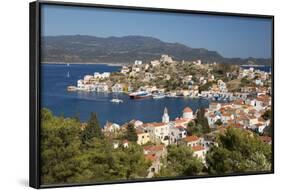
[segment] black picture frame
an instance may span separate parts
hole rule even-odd
[[[267,174],[274,174],[274,15],[245,14],[239,13],[217,12],[190,10],[144,7],[122,6],[98,4],[80,3],[45,1],[34,1],[29,4],[29,19],[30,27],[29,25],[30,34],[29,38],[30,62],[29,71],[30,97],[29,95],[30,108],[29,113],[30,113],[29,136],[29,187],[38,188],[68,187],[78,186],[125,183],[146,182],[170,180],[179,180],[188,179],[205,178],[252,175]],[[271,19],[272,25],[272,37],[271,41],[272,47],[272,56],[271,54],[272,62],[272,113],[273,111],[272,118],[272,166],[271,171],[261,172],[255,172],[237,173],[218,175],[183,177],[175,177],[144,179],[120,181],[111,181],[87,183],[69,184],[64,184],[42,185],[40,181],[40,104],[40,75],[40,58],[41,54],[40,49],[41,27],[40,28],[41,12],[41,6],[46,4],[50,5],[67,6],[86,7],[103,8],[123,10],[148,11],[168,13],[168,12],[175,13],[182,13],[202,15],[230,16],[234,17],[253,18],[262,18]]]

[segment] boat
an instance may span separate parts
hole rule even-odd
[[[153,99],[161,99],[166,97],[166,95],[161,93],[158,93],[153,95]]]
[[[151,98],[152,96],[152,94],[147,92],[148,91],[139,91],[131,93],[130,92],[129,97],[132,99],[140,99]]]
[[[115,98],[113,99],[111,99],[110,102],[115,103],[123,103],[123,100]]]
[[[171,98],[177,98],[177,97],[176,93],[168,93],[166,96],[166,97]]]
[[[67,91],[72,92],[78,90],[76,86],[68,86],[67,89]]]

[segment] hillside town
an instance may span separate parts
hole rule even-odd
[[[159,172],[163,164],[160,160],[166,157],[167,152],[166,147],[173,144],[180,144],[192,149],[194,156],[200,159],[204,165],[206,161],[205,157],[207,153],[212,146],[218,146],[216,139],[216,135],[224,132],[229,127],[237,128],[260,135],[260,140],[271,145],[271,137],[265,134],[265,129],[270,127],[271,118],[265,119],[262,118],[266,111],[271,109],[271,100],[269,96],[261,95],[254,99],[250,99],[246,101],[241,99],[228,103],[220,103],[214,102],[210,104],[209,108],[205,109],[205,117],[211,130],[207,133],[198,135],[190,134],[188,130],[196,120],[196,115],[191,108],[187,107],[182,111],[182,115],[172,120],[170,119],[167,108],[165,108],[163,114],[161,122],[144,123],[138,120],[133,120],[129,122],[134,126],[137,136],[137,143],[143,147],[145,157],[152,162],[149,172],[148,177],[152,177]],[[122,133],[126,130],[127,124],[121,126],[115,123],[108,122],[103,129],[103,133],[107,136],[116,137],[116,135]],[[131,146],[128,140],[119,141],[115,139],[112,145],[115,148]]]
[[[118,138],[123,135],[130,124],[132,125],[137,135],[136,143],[142,147],[145,158],[152,162],[147,176],[148,178],[155,177],[164,166],[162,160],[166,158],[167,154],[167,146],[172,145],[183,145],[189,148],[193,151],[193,156],[201,160],[204,165],[206,162],[206,155],[210,148],[218,145],[216,138],[218,134],[222,134],[227,128],[231,127],[238,128],[259,136],[260,140],[271,145],[271,139],[269,132],[271,125],[271,105],[272,101],[271,96],[272,92],[271,85],[271,73],[252,68],[246,68],[236,65],[226,65],[214,63],[203,63],[199,60],[191,62],[181,61],[182,62],[175,61],[167,55],[162,55],[159,60],[153,60],[149,63],[144,63],[137,59],[134,64],[122,66],[120,72],[108,73],[110,72],[99,73],[97,72],[92,75],[87,75],[77,81],[77,86],[69,86],[67,91],[79,91],[111,93],[126,93],[132,99],[141,99],[150,98],[154,99],[167,98],[199,98],[206,99],[210,101],[209,105],[206,109],[192,110],[189,106],[178,112],[183,113],[176,118],[170,118],[168,108],[163,109],[162,120],[160,115],[158,121],[148,123],[135,119],[121,125],[109,120],[102,130],[103,134],[107,137],[112,140],[112,145],[114,149],[123,148],[128,148],[132,142],[127,139]],[[197,133],[191,130],[199,126],[205,127],[208,131]],[[114,101],[121,103],[123,100],[115,99]]]
[[[241,98],[245,101],[247,97],[255,96],[257,94],[267,94],[271,95],[271,73],[259,70],[252,67],[246,69],[237,65],[229,65],[213,63],[203,63],[199,60],[191,62],[182,60],[181,62],[175,61],[167,55],[162,55],[159,60],[153,60],[148,63],[144,63],[137,59],[134,64],[121,66],[120,72],[106,72],[100,73],[96,72],[92,75],[85,75],[83,79],[79,79],[76,86],[68,86],[68,91],[104,92],[107,93],[126,93],[133,99],[152,98],[156,99],[165,98],[188,97],[193,98],[204,98],[214,100],[232,101]]]

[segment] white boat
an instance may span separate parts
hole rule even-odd
[[[161,99],[166,97],[165,94],[155,94],[154,96],[153,94],[153,99]]]
[[[115,98],[113,99],[111,99],[110,102],[115,103],[123,103],[123,100]]]
[[[151,98],[152,96],[152,94],[147,92],[148,91],[139,91],[131,93],[129,95],[131,99],[140,99]]]
[[[166,95],[166,97],[171,98],[177,98],[178,96],[174,93],[170,93]]]

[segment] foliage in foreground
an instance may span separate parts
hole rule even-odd
[[[83,131],[79,120],[75,119],[60,117],[55,117],[48,109],[43,109],[41,113],[41,176],[42,184],[52,184],[77,183],[101,181],[134,179],[146,177],[151,163],[146,160],[143,152],[143,148],[135,143],[135,131],[131,126],[125,135],[125,138],[131,138],[129,148],[125,148],[120,144],[119,148],[114,149],[112,145],[112,140],[105,137],[100,132],[96,115],[94,113]],[[218,174],[239,173],[255,171],[269,171],[271,168],[271,145],[265,144],[254,134],[248,131],[235,128],[228,128],[224,134],[221,134],[217,136],[218,146],[213,146],[206,156],[206,167],[203,165],[201,160],[193,156],[193,151],[188,147],[182,144],[178,145],[169,145],[167,148],[167,156],[161,160],[163,165],[157,177],[189,176],[203,174],[203,169],[207,169],[208,174]],[[202,120],[196,122],[204,125],[205,122],[202,116]],[[201,130],[203,134],[208,131]]]
[[[146,177],[150,164],[144,157],[142,148],[138,145],[134,143],[130,144],[129,148],[125,148],[121,147],[113,150],[112,142],[104,138],[100,135],[92,135],[91,131],[95,131],[96,126],[89,126],[93,129],[87,129],[81,130],[81,123],[75,119],[66,118],[53,116],[51,112],[44,108],[41,112],[41,159],[42,171],[41,176],[42,184],[52,184],[77,183],[112,180],[124,179],[141,178]],[[95,119],[90,119],[89,123],[94,123]],[[88,138],[80,138],[85,137],[85,130]]]
[[[225,133],[218,136],[218,147],[214,146],[207,154],[206,158],[208,169],[210,174],[216,174],[239,173],[257,171],[269,171],[271,168],[271,145],[265,144],[254,134],[244,130],[235,128],[228,128]]]
[[[163,159],[163,163],[167,166],[161,169],[159,175],[157,176],[162,177],[185,176],[188,176],[195,175],[201,172],[203,168],[202,160],[199,159],[193,156],[193,152],[190,148],[185,145],[169,145],[167,148],[167,160]]]

